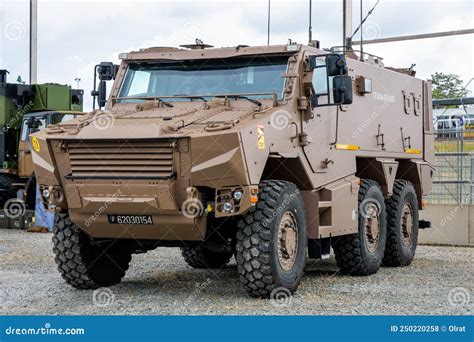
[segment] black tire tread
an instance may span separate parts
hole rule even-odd
[[[345,275],[364,276],[370,275],[377,272],[377,270],[371,269],[363,262],[363,257],[361,253],[361,238],[359,234],[351,234],[337,237],[335,243],[333,243],[333,248],[336,260],[340,273]],[[359,204],[363,201],[369,189],[374,186],[380,188],[379,184],[375,181],[367,179],[363,179],[361,182],[360,189],[358,195],[358,200]]]
[[[55,223],[53,233],[53,249],[55,256],[55,261],[62,278],[70,285],[79,289],[94,289],[100,287],[113,285],[120,282],[129,266],[131,259],[131,253],[120,251],[122,253],[115,253],[111,250],[108,255],[103,255],[102,258],[109,258],[111,253],[113,253],[114,263],[120,268],[119,272],[114,274],[105,281],[100,281],[94,278],[91,272],[94,267],[100,267],[100,260],[91,262],[85,254],[85,244],[87,238],[80,228],[72,222],[67,214],[57,214],[55,217]]]
[[[394,267],[407,266],[411,263],[412,260],[404,260],[398,242],[399,237],[395,230],[399,230],[398,224],[399,224],[397,215],[398,209],[403,200],[402,195],[403,192],[406,187],[410,187],[414,194],[416,193],[411,182],[405,180],[397,179],[394,183],[392,196],[386,200],[387,222],[387,239],[385,253],[383,261],[384,266]]]
[[[224,253],[220,253],[212,252],[207,250],[201,246],[196,247],[182,247],[181,249],[182,255],[186,263],[190,266],[197,269],[220,269],[228,264],[233,254]]]
[[[271,219],[273,212],[276,208],[279,194],[285,191],[294,191],[296,188],[294,184],[289,182],[277,180],[269,180],[260,182],[259,191],[259,199],[254,210],[249,212],[238,222],[238,226],[236,252],[236,258],[240,281],[243,286],[252,297],[267,298],[278,284],[275,284],[272,274],[270,248],[271,240],[270,229],[263,224],[265,219]]]
[[[18,179],[16,176],[5,173],[1,173],[0,176],[0,190],[2,190],[2,193],[0,193],[0,205],[3,207],[8,199],[17,197],[16,196],[16,194],[13,188],[12,184],[18,181]]]

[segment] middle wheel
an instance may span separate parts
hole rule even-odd
[[[307,241],[305,211],[301,194],[295,184],[289,182],[276,180],[268,180],[261,183],[259,189],[259,200],[255,209],[246,214],[238,224],[236,252],[236,258],[241,282],[250,295],[257,297],[268,298],[274,289],[280,288],[292,294],[296,291],[302,276],[305,263]]]

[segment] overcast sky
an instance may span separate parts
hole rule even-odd
[[[81,78],[80,86],[86,91],[86,109],[89,109],[94,65],[101,61],[118,62],[118,53],[149,46],[173,46],[193,42],[197,38],[217,47],[241,45],[267,45],[267,11],[268,1],[151,1],[88,1],[66,0],[61,1],[39,0],[38,22],[38,82],[68,83],[76,87],[75,78]],[[474,0],[458,1],[381,1],[365,25],[365,39],[463,29],[474,28]],[[384,57],[385,65],[405,68],[416,62],[417,77],[427,79],[433,72],[456,73],[467,83],[474,75],[474,35],[461,36],[365,46],[365,51]],[[29,0],[0,0],[0,69],[6,68],[10,71],[9,80],[14,81],[19,75],[28,82],[28,60]],[[283,1],[271,0],[271,44],[285,44],[289,38],[297,42],[306,43],[308,39],[308,1]],[[313,0],[313,38],[320,40],[323,47],[340,46],[342,39],[342,0],[324,1]],[[359,20],[359,1],[354,1],[353,16],[354,30]],[[364,0],[363,8],[365,13],[375,4],[375,0]],[[474,93],[474,80],[469,88]]]

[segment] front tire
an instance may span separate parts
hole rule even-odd
[[[197,269],[219,269],[227,265],[230,260],[232,256],[232,253],[220,253],[214,252],[207,250],[201,246],[196,247],[185,247],[181,248],[182,254],[186,263],[190,266]]]
[[[99,245],[94,243],[92,239],[76,225],[72,222],[67,214],[58,214],[55,218],[55,222],[53,239],[55,259],[60,273],[66,282],[73,287],[80,289],[92,289],[110,286],[120,282],[129,266],[131,260],[132,250],[131,245],[125,240],[115,240]]]
[[[376,273],[380,268],[384,255],[386,240],[386,228],[387,224],[384,197],[382,192],[378,183],[372,180],[362,180],[359,193],[358,233],[334,238],[333,247],[337,263],[341,273],[346,275],[365,276]]]
[[[412,261],[414,257],[417,245],[417,241],[419,225],[418,200],[414,187],[410,182],[402,180],[396,180],[393,189],[393,194],[386,202],[388,222],[387,227],[387,238],[385,254],[382,265],[391,267],[408,266]]]
[[[259,189],[259,199],[255,209],[246,214],[238,224],[236,252],[237,265],[241,283],[250,295],[254,297],[267,298],[271,297],[273,291],[290,293],[292,294],[296,291],[302,276],[305,263],[307,240],[305,210],[301,194],[295,184],[286,181],[270,180],[261,182]]]

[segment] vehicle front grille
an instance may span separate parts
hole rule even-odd
[[[173,176],[173,148],[169,140],[159,141],[132,140],[100,141],[89,141],[71,141],[67,143],[67,148],[69,155],[71,170],[70,178],[117,178],[121,179],[148,178],[169,178]]]

